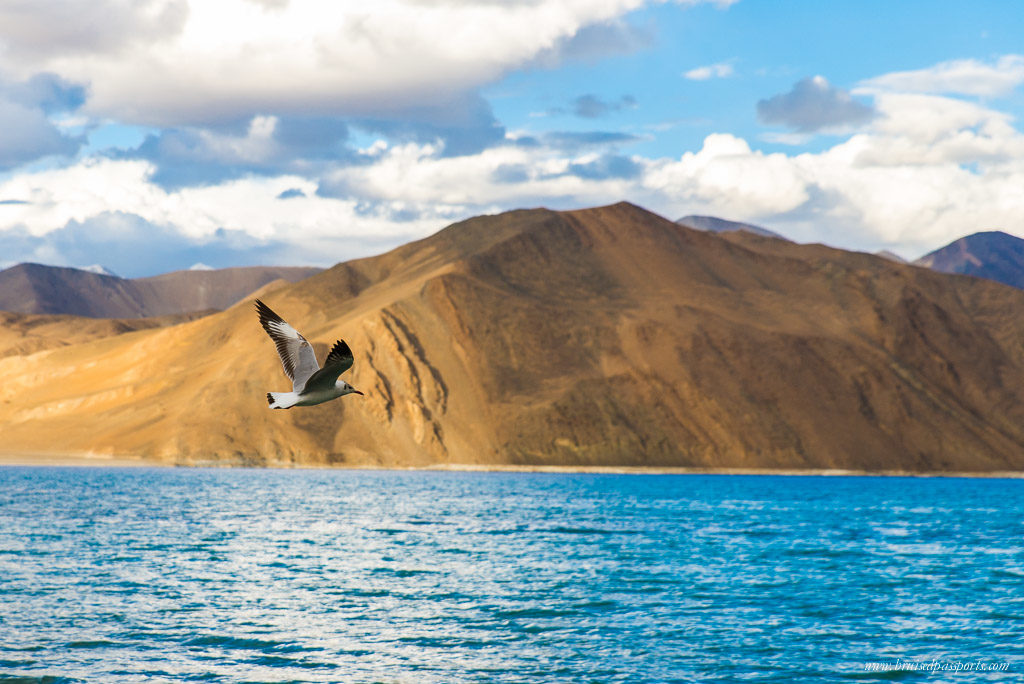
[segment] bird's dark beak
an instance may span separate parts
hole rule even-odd
[[[357,390],[353,390],[352,394],[353,393],[358,394],[362,396],[364,396],[364,395],[361,391]]]

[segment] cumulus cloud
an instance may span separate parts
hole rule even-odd
[[[35,109],[13,102],[0,101],[0,169],[9,169],[49,155],[73,155],[83,143],[82,139],[65,136],[51,123],[40,109]]]
[[[254,174],[268,176],[292,174],[315,177],[332,165],[369,163],[366,153],[349,144],[352,129],[384,137],[393,143],[414,142],[433,145],[437,153],[445,157],[471,154],[505,141],[506,131],[496,120],[488,103],[475,94],[455,94],[447,108],[425,107],[350,121],[339,117],[257,115],[246,122],[231,122],[215,126],[167,128],[150,134],[134,149],[109,152],[114,158],[144,160],[154,165],[152,180],[167,189],[213,184]]]
[[[702,81],[714,78],[726,78],[735,74],[734,69],[730,63],[726,62],[722,62],[713,64],[697,67],[684,72],[683,77],[689,80]]]
[[[614,100],[605,100],[594,94],[585,94],[575,99],[572,103],[572,113],[578,117],[585,118],[599,118],[620,111],[637,107],[636,99],[630,95],[624,95]]]
[[[1011,116],[970,102],[941,96],[903,93],[876,95],[877,116],[872,125],[871,135],[854,137],[845,147],[857,150],[855,162],[860,165],[924,167],[945,164],[968,165],[978,164],[987,165],[1002,163],[1024,158],[1024,138],[1013,126]]]
[[[530,167],[524,163],[501,163],[489,172],[489,177],[491,182],[501,184],[517,184],[525,182],[531,178],[531,174]]]
[[[68,135],[52,122],[48,115],[73,111],[82,105],[85,99],[85,90],[82,86],[68,82],[52,74],[38,74],[26,81],[0,82],[0,169],[9,169],[51,155],[71,156],[75,154],[84,142],[84,136]]]
[[[797,240],[818,241],[849,248],[874,250],[887,248],[912,258],[974,230],[1000,229],[1017,232],[1024,209],[1024,196],[1011,189],[1024,179],[1024,136],[1011,125],[1008,115],[956,99],[930,95],[890,94],[877,96],[877,115],[865,130],[817,154],[768,155],[744,148],[745,142],[732,139],[719,140],[696,155],[686,155],[678,162],[660,164],[644,178],[670,176],[669,184],[684,188],[691,213],[725,213],[743,206],[742,218],[768,225]]]
[[[0,205],[0,225],[21,227],[0,233],[0,250],[38,260],[79,265],[101,262],[129,275],[133,266],[103,259],[103,252],[140,249],[172,255],[175,269],[200,261],[216,266],[276,262],[327,264],[388,249],[468,216],[524,206],[571,208],[628,199],[669,217],[691,213],[729,216],[769,226],[793,239],[874,251],[884,247],[911,258],[973,230],[998,228],[1013,231],[1024,211],[1024,137],[1011,126],[1006,114],[939,95],[885,94],[877,99],[878,114],[863,131],[820,152],[794,155],[760,152],[743,139],[730,134],[709,134],[700,149],[671,159],[627,156],[615,151],[615,145],[591,146],[518,145],[511,139],[473,154],[445,157],[431,144],[412,142],[378,147],[363,164],[332,166],[316,181],[293,175],[242,178],[199,187],[163,188],[152,181],[153,165],[140,160],[86,160],[72,167],[25,174],[0,182],[0,196],[19,202]],[[139,255],[139,268],[159,268]]]
[[[828,129],[859,125],[867,122],[875,115],[872,107],[853,99],[849,92],[833,87],[822,75],[799,80],[789,92],[777,95],[757,103],[757,113],[760,121],[767,124],[787,126],[801,133],[810,133]]]
[[[637,142],[642,139],[632,134],[615,131],[555,131],[544,134],[541,139],[544,144],[551,147],[569,151],[575,151],[591,147],[626,144]]]
[[[332,179],[354,195],[376,202],[412,201],[423,207],[433,203],[467,215],[521,206],[582,207],[624,197],[668,216],[696,213],[731,216],[766,225],[795,239],[873,251],[886,247],[912,258],[975,229],[989,228],[1014,229],[1024,211],[1024,196],[1013,188],[1024,180],[1024,137],[1011,126],[1006,114],[950,98],[915,95],[883,95],[877,101],[878,113],[861,132],[820,152],[791,155],[758,151],[742,138],[727,134],[709,134],[700,149],[674,158],[651,159],[583,148],[504,145],[459,159],[435,159],[430,150],[416,146],[390,149],[365,168],[338,169]]]
[[[92,245],[100,256],[117,241],[128,255],[146,249],[153,259],[184,269],[199,259],[215,265],[250,263],[306,263],[325,265],[373,253],[423,235],[471,212],[465,208],[433,203],[418,205],[402,197],[388,198],[362,197],[331,198],[317,195],[316,183],[298,176],[248,177],[208,185],[169,189],[152,182],[153,165],[139,160],[91,159],[63,168],[47,169],[0,180],[0,197],[17,198],[19,203],[0,205],[0,251],[50,263],[78,265],[100,262],[126,274],[138,272],[95,256],[67,252],[73,244]],[[157,234],[168,242],[139,241],[142,233],[149,226],[158,226]],[[139,268],[153,264],[139,256]],[[57,245],[61,249],[39,251],[48,245]],[[205,251],[217,255],[216,263]]]
[[[240,106],[222,120],[199,124],[181,123],[154,133],[132,151],[0,177],[0,254],[70,265],[105,263],[126,274],[144,274],[132,268],[166,270],[201,262],[221,266],[249,263],[329,263],[379,252],[469,216],[525,206],[572,208],[628,199],[665,215],[716,214],[767,225],[791,238],[873,250],[885,247],[911,258],[974,229],[1015,230],[1024,211],[1024,139],[1007,113],[940,93],[873,90],[870,108],[822,79],[804,79],[790,92],[762,102],[762,120],[787,126],[796,137],[845,128],[857,131],[824,150],[799,154],[765,153],[735,134],[707,134],[700,148],[672,157],[650,158],[628,153],[639,137],[617,130],[508,132],[473,89],[449,91],[436,102],[377,110],[357,116],[318,112],[259,111]],[[34,139],[43,140],[51,115],[61,111],[79,112],[92,95],[69,76],[48,76],[11,81],[0,90],[0,103],[24,110],[7,116],[41,126]],[[278,7],[244,0],[251,12],[286,17],[299,0]],[[594,98],[573,103],[599,114],[617,101]],[[494,4],[463,2],[458,9],[491,12]],[[454,0],[421,0],[421,6],[454,9]],[[122,250],[136,266],[103,258]],[[532,0],[508,8],[544,5]],[[370,142],[366,132],[388,138]]]
[[[560,38],[551,46],[540,51],[527,65],[550,68],[567,61],[581,61],[591,63],[614,54],[629,54],[650,46],[655,42],[655,33],[650,26],[638,26],[619,18],[608,20],[582,26],[578,31]]]
[[[271,8],[246,0],[101,0],[100,5],[39,0],[4,4],[0,12],[0,44],[8,67],[26,76],[47,70],[75,82],[90,82],[89,114],[139,125],[182,126],[245,119],[257,113],[365,117],[422,106],[444,106],[453,92],[470,92],[546,55],[551,59],[568,59],[588,50],[636,49],[636,35],[621,18],[646,0],[499,3],[491,2],[417,2],[413,0],[382,0],[354,9],[351,4],[296,0]],[[609,45],[608,35],[634,36]]]
[[[507,132],[494,116],[490,104],[475,92],[449,94],[440,104],[425,104],[394,111],[381,112],[374,116],[355,119],[353,125],[373,133],[385,135],[393,141],[400,142],[438,143],[438,152],[449,157],[475,153],[504,140]]]
[[[74,155],[86,141],[84,134],[73,136],[51,119],[56,110],[76,111],[79,130],[105,122],[155,129],[136,149],[111,153],[120,158],[146,160],[153,165],[152,179],[166,189],[219,183],[250,175],[300,174],[314,177],[324,162],[362,163],[359,153],[345,145],[349,129],[384,137],[390,142],[430,144],[443,156],[467,155],[504,142],[507,133],[478,89],[527,64],[555,66],[567,60],[588,60],[636,50],[652,43],[654,30],[631,24],[626,15],[651,0],[493,2],[489,0],[380,0],[365,6],[309,0],[101,0],[85,5],[59,0],[13,1],[0,5],[0,48],[5,70],[21,79],[36,104],[0,97],[0,168],[10,168],[49,154]],[[636,105],[630,95],[609,102],[589,94],[572,105],[576,115],[591,118]]]
[[[744,218],[777,215],[797,208],[808,199],[807,184],[802,174],[789,157],[780,153],[766,154],[751,149],[747,141],[728,134],[712,134],[707,136],[700,151],[686,153],[677,160],[658,160],[651,163],[644,177],[645,185],[666,197],[674,195],[674,203],[678,205],[700,207],[701,213],[737,215],[737,207],[743,207]]]
[[[863,81],[857,91],[870,93],[880,91],[906,93],[956,94],[980,96],[993,96],[1006,95],[1024,82],[1024,55],[1004,55],[991,64],[972,59],[951,60],[924,69],[895,72]]]
[[[86,102],[87,89],[82,84],[70,82],[53,73],[37,73],[23,82],[9,83],[1,88],[5,97],[13,101],[42,110],[46,114],[76,111]]]
[[[216,183],[250,174],[275,175],[315,172],[318,163],[346,161],[354,164],[358,153],[347,146],[349,128],[345,121],[331,118],[255,116],[244,127],[226,126],[215,128],[172,128],[148,135],[136,149],[112,153],[116,158],[145,160],[153,164],[152,180],[167,189]]]
[[[154,42],[165,41],[180,33],[188,16],[189,7],[186,0],[95,0],[85,3],[62,0],[12,0],[0,4],[0,47],[10,67],[22,66],[30,71],[42,70],[37,66],[59,54],[71,57],[118,56],[131,49],[141,50],[150,49]]]
[[[139,277],[167,271],[184,269],[201,259],[217,268],[259,264],[300,263],[311,258],[295,245],[276,240],[258,240],[242,231],[219,229],[202,238],[187,236],[173,226],[152,223],[137,215],[118,211],[105,211],[82,221],[72,220],[62,227],[49,233],[45,237],[32,235],[23,230],[0,231],[0,251],[12,262],[38,262],[54,265],[81,267],[87,264],[100,263],[125,277]]]
[[[569,164],[567,173],[589,180],[600,180],[613,178],[624,179],[636,178],[641,175],[643,169],[642,165],[632,158],[620,155],[606,154],[592,158],[573,162]]]

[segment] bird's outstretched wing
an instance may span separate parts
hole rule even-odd
[[[275,344],[286,375],[293,381],[293,391],[299,392],[319,369],[313,348],[304,337],[261,301],[257,299],[255,303],[261,324]]]
[[[351,349],[344,340],[338,340],[326,358],[323,368],[315,372],[306,382],[303,391],[310,391],[320,389],[328,389],[333,387],[338,377],[353,365],[354,359]]]

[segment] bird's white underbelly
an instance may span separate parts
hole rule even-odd
[[[294,405],[301,406],[311,406],[326,402],[341,396],[341,392],[334,388],[326,390],[313,391],[308,393],[304,393],[299,396],[299,401]]]

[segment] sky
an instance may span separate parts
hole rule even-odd
[[[794,240],[870,252],[888,250],[911,260],[972,232],[998,229],[1024,238],[1024,13],[1014,1],[762,0],[363,0],[6,0],[0,4],[0,268],[26,261],[82,268],[99,264],[124,277],[142,277],[179,269],[266,264],[323,266],[380,253],[465,218],[523,207],[570,209],[630,201],[673,220],[694,213],[759,224]]]

